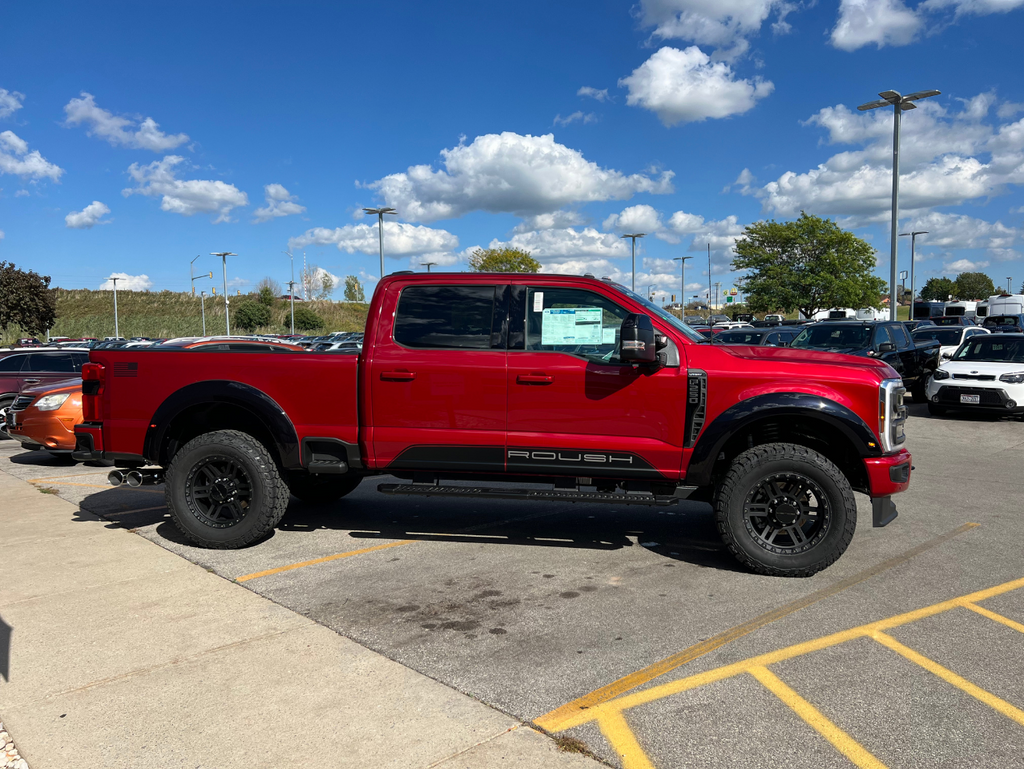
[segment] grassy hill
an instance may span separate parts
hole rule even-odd
[[[199,336],[202,332],[201,304],[199,296],[178,292],[118,291],[118,314],[120,335],[126,337],[138,336],[157,337]],[[57,319],[50,336],[85,337],[114,336],[113,294],[109,291],[56,289]],[[364,329],[368,305],[360,303],[336,303],[320,301],[302,303],[296,302],[296,310],[302,305],[316,312],[325,322],[324,331],[354,331]],[[225,332],[223,297],[205,299],[207,334],[221,334]],[[289,303],[279,299],[272,309],[272,324],[257,331],[268,333],[289,333]],[[4,343],[22,335],[19,329],[11,327],[4,336]],[[231,296],[232,308],[250,298],[245,296]]]

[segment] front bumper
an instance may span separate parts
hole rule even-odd
[[[903,448],[899,452],[879,457],[869,458],[864,460],[869,482],[870,496],[874,498],[889,496],[906,490],[909,486],[912,464],[912,456],[907,449]]]
[[[936,405],[950,408],[1001,413],[1024,413],[1024,386],[976,382],[969,380],[954,380],[956,384],[950,383],[950,380],[941,380],[942,384],[932,381],[929,386],[926,393],[929,401]],[[961,395],[970,396],[977,396],[979,403],[963,403]]]

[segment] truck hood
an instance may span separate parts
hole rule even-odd
[[[939,368],[952,374],[967,374],[990,375],[998,376],[1007,373],[1015,373],[1024,371],[1024,363],[1010,362],[959,361],[944,361]]]
[[[874,369],[885,378],[897,378],[897,374],[886,362],[872,358],[857,356],[830,351],[738,345],[727,346],[723,345],[716,346],[737,357],[751,360],[774,361],[782,363],[798,363],[814,365],[825,364]]]

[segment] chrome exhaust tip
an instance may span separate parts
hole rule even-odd
[[[125,481],[127,485],[133,488],[137,488],[143,485],[145,481],[143,474],[136,470],[134,470],[127,473],[125,477]]]
[[[125,481],[125,474],[120,470],[113,470],[108,475],[107,479],[110,484],[115,487],[121,486]]]

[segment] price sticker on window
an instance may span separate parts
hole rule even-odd
[[[544,292],[535,292],[533,296],[534,301],[533,304],[533,312],[541,312],[543,309],[543,302]]]

